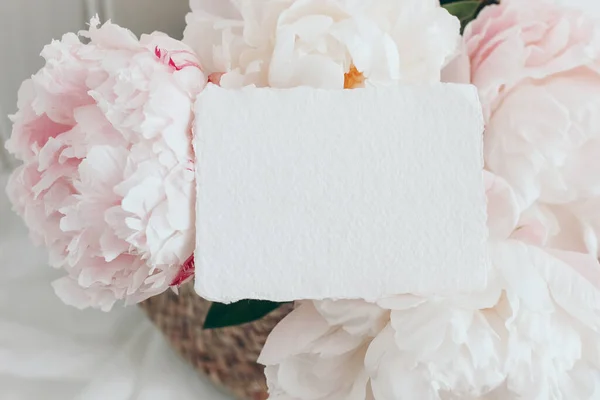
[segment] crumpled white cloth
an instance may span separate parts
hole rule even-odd
[[[5,194],[6,175],[0,175],[0,321],[0,400],[220,400],[231,399],[197,376],[196,372],[174,353],[167,342],[137,307],[116,308],[109,313],[93,310],[81,311],[63,304],[54,294],[50,284],[59,274],[48,266],[44,250],[34,247],[28,239],[27,231],[17,216],[13,214]]]

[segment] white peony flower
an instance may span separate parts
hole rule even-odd
[[[383,327],[390,314],[376,305],[357,301],[321,302],[303,302],[273,330],[263,350],[259,362],[267,366],[265,372],[270,389],[271,399],[285,400],[300,399],[325,400],[359,400],[371,397],[368,377],[362,363],[370,341]]]
[[[272,398],[300,399],[346,398],[384,400],[437,400],[492,399],[499,400],[596,399],[600,394],[600,282],[600,263],[591,255],[543,248],[530,243],[538,241],[537,224],[521,225],[516,195],[503,179],[484,172],[488,199],[491,259],[493,264],[486,289],[482,292],[451,296],[430,296],[400,295],[379,300],[376,305],[357,302],[327,302],[304,303],[288,317],[288,321],[301,320],[295,327],[285,322],[271,333],[261,361],[266,364]],[[346,345],[352,350],[330,356],[326,351],[337,347],[328,342],[341,328],[345,334],[351,333],[352,342],[335,339],[335,345]],[[316,394],[310,388],[327,388]],[[316,343],[327,343],[327,347],[316,347]]]
[[[250,85],[284,88],[307,86],[322,88],[352,88],[370,84],[390,84],[400,82],[436,82],[440,80],[440,71],[453,54],[459,42],[460,22],[441,7],[436,0],[267,0],[258,2],[250,0],[232,0],[220,15],[205,11],[213,4],[202,5],[208,0],[196,0],[192,3],[193,11],[188,16],[184,39],[199,55],[207,72],[224,87],[238,87]]]
[[[392,310],[389,325],[372,343],[366,356],[367,371],[372,378],[372,386],[375,399],[501,399],[505,400],[518,399],[538,400],[547,399],[595,399],[600,393],[600,355],[597,344],[600,339],[600,293],[597,287],[577,272],[571,264],[598,268],[594,260],[582,263],[579,258],[584,256],[565,253],[552,254],[538,248],[513,240],[491,245],[494,268],[486,292],[447,298],[422,298],[407,295],[383,300],[378,304]]]

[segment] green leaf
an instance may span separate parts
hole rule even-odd
[[[213,329],[244,324],[260,319],[281,306],[284,303],[279,303],[267,301],[251,300],[244,300],[230,304],[213,303],[208,313],[203,326],[204,329]]]
[[[480,7],[482,3],[478,0],[464,0],[446,4],[442,6],[451,14],[455,16],[460,20],[462,29],[470,22],[475,18]]]

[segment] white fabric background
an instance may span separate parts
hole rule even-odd
[[[2,276],[0,283],[0,400],[222,400],[229,398],[199,378],[193,370],[173,352],[161,335],[137,307],[115,308],[110,314],[94,310],[80,311],[64,305],[54,295],[49,283],[60,273],[48,267],[44,251],[33,247],[28,239],[26,230],[16,215],[12,213],[4,192],[7,176],[0,176],[0,257]]]

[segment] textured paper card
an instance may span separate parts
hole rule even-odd
[[[303,88],[284,90],[250,88],[232,91],[210,86],[201,95],[196,106],[195,146],[197,158],[197,216],[196,289],[201,296],[214,301],[229,302],[245,299],[261,299],[277,301],[331,298],[339,299],[360,298],[371,300],[388,295],[408,292],[441,294],[482,288],[485,283],[488,261],[485,244],[487,238],[482,149],[483,120],[476,90],[468,85],[437,84],[430,86],[409,86],[332,91]]]

